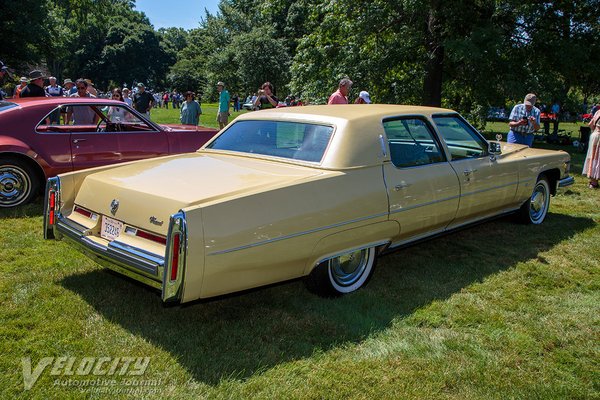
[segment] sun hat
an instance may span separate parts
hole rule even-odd
[[[45,78],[45,75],[39,70],[34,70],[29,73],[29,80],[34,80],[42,78]]]

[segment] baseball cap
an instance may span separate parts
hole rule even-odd
[[[144,84],[140,82],[140,83],[137,84],[137,87],[145,88],[145,85]]]
[[[369,94],[367,91],[362,91],[359,93],[359,97],[363,100],[368,104],[369,104],[372,102]]]
[[[225,83],[221,81],[220,80],[217,84],[217,86],[225,86]]]
[[[537,100],[537,98],[535,94],[530,93],[525,96],[524,103],[526,105],[534,106]]]

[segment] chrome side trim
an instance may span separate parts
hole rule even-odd
[[[211,256],[229,253],[250,248],[264,245],[276,242],[322,231],[329,229],[364,221],[367,220],[380,217],[388,216],[389,214],[386,210],[386,212],[363,217],[352,220],[329,225],[295,233],[283,236],[277,238],[269,239],[259,242],[224,250],[213,252],[208,254],[208,256]]]
[[[489,191],[506,187],[516,185],[525,181],[516,181],[514,182],[509,183],[502,185],[500,185],[489,188],[461,194],[461,197],[463,197],[481,193]]]
[[[456,199],[462,197],[461,195],[454,195],[456,196],[452,196],[445,198],[428,202],[415,205],[392,211],[390,214],[391,215],[399,213],[422,207],[447,201]]]
[[[558,187],[564,187],[569,186],[574,184],[575,182],[574,178],[571,176],[558,180]]]

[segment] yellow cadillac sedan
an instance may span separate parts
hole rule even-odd
[[[242,114],[196,152],[62,174],[48,180],[45,199],[44,232],[46,239],[65,238],[104,266],[160,290],[163,302],[187,302],[302,277],[311,291],[324,296],[338,296],[356,291],[367,284],[378,256],[385,251],[506,213],[516,213],[524,223],[541,224],[547,215],[551,196],[561,187],[574,183],[569,174],[570,156],[565,152],[534,149],[514,144],[488,141],[459,114],[448,109],[394,105],[344,105],[283,108]]]

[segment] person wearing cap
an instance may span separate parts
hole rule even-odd
[[[130,106],[132,106],[133,103],[131,98],[130,95],[130,90],[126,87],[125,86],[122,90],[123,101],[124,101]]]
[[[5,77],[10,75],[8,68],[1,60],[0,62],[0,85],[1,87],[4,83]],[[4,99],[3,98],[3,93],[1,89],[0,90],[0,100]]]
[[[63,81],[64,94],[67,98],[76,93],[77,93],[77,88],[76,90],[75,83],[70,79],[68,78]]]
[[[195,99],[195,94],[190,91],[185,92],[185,101],[183,101],[180,110],[180,120],[181,124],[187,125],[191,125],[198,126],[200,116],[202,113],[200,105]]]
[[[20,98],[33,97],[46,97],[47,95],[44,89],[43,85],[45,76],[42,72],[38,70],[30,71],[29,78],[29,82],[25,88],[21,90]]]
[[[353,83],[349,78],[344,78],[340,80],[337,91],[331,94],[328,100],[328,105],[339,104],[348,104],[348,99],[347,97],[349,93]]]
[[[366,91],[361,91],[359,94],[359,95],[354,102],[356,104],[371,104],[372,102],[369,93]]]
[[[217,116],[217,121],[219,124],[220,129],[222,129],[228,124],[229,110],[230,96],[228,91],[224,89],[225,85],[221,80],[217,84],[217,90],[219,93],[219,104]]]
[[[510,114],[509,119],[509,124],[510,130],[507,137],[507,142],[510,143],[524,144],[530,147],[533,145],[534,136],[534,132],[540,128],[540,111],[535,105],[537,98],[535,94],[530,93],[526,95],[523,103],[515,105]]]
[[[137,93],[134,94],[133,99],[133,105],[134,109],[150,118],[150,111],[153,106],[154,100],[153,96],[148,92],[146,92],[144,83],[137,83]]]
[[[47,94],[52,97],[62,97],[64,94],[63,89],[59,84],[58,86],[56,77],[52,76],[50,77],[49,78],[49,84],[45,89]]]
[[[26,77],[22,77],[21,76],[19,85],[16,85],[14,92],[14,98],[20,98],[20,94],[22,90],[26,87],[27,83],[27,79]]]

